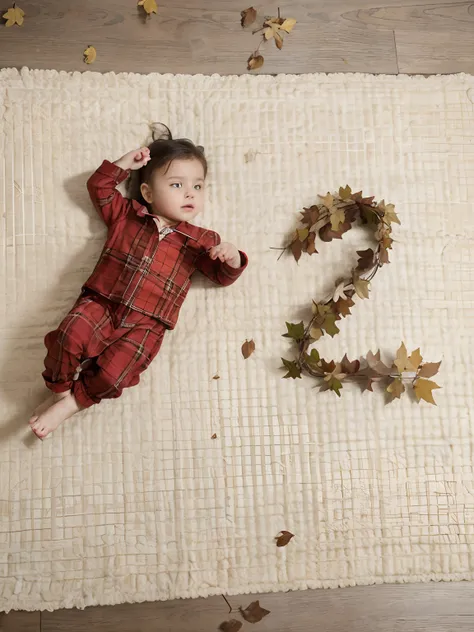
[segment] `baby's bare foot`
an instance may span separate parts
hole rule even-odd
[[[66,391],[61,393],[53,393],[36,408],[31,416],[29,420],[30,425],[36,421],[39,417],[42,414],[56,402],[68,395],[70,391]]]
[[[38,420],[31,425],[31,428],[38,438],[43,439],[58,427],[62,422],[71,417],[82,409],[82,408],[77,402],[72,393],[69,390],[66,395],[57,401],[39,416]]]

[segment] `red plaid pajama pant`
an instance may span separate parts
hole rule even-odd
[[[122,305],[114,303],[94,293],[85,293],[76,302],[73,308],[66,316],[57,329],[47,334],[45,340],[47,355],[44,361],[45,367],[43,377],[48,388],[57,394],[71,389],[79,405],[86,408],[98,403],[103,399],[120,397],[124,388],[139,384],[140,375],[149,365],[160,349],[166,328],[161,322]],[[82,363],[84,368],[75,376]]]

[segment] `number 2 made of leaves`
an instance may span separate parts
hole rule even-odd
[[[289,360],[282,357],[283,367],[287,373],[282,377],[297,379],[306,374],[319,381],[322,391],[329,390],[340,396],[343,384],[350,381],[359,383],[364,390],[373,391],[373,384],[379,382],[384,386],[388,401],[398,398],[405,392],[407,384],[412,386],[418,402],[422,400],[435,405],[432,391],[441,387],[429,379],[438,373],[441,362],[425,363],[418,348],[409,355],[403,341],[391,366],[386,365],[381,359],[380,351],[374,354],[370,350],[363,359],[350,361],[346,354],[339,362],[322,359],[317,350],[308,348],[325,335],[334,336],[339,333],[338,321],[351,314],[351,308],[355,305],[354,298],[367,299],[371,288],[371,283],[380,268],[389,263],[389,252],[392,248],[392,225],[400,222],[393,205],[374,201],[374,197],[364,197],[362,192],[353,193],[350,186],[340,187],[338,193],[319,196],[321,201],[301,212],[300,224],[287,245],[281,249],[283,253],[289,251],[297,262],[304,252],[310,255],[318,253],[315,245],[317,236],[325,243],[340,238],[358,221],[372,230],[376,246],[358,252],[358,261],[349,278],[336,281],[334,291],[323,300],[312,304],[312,316],[308,323],[286,323],[287,331],[282,336],[292,339],[296,347],[296,358]]]

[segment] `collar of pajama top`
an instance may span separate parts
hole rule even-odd
[[[160,242],[164,237],[173,232],[177,232],[191,239],[195,239],[194,237],[182,231],[181,231],[176,228],[184,223],[179,221],[175,226],[164,226],[162,229],[160,226],[160,222],[159,218],[152,213],[150,213],[146,207],[138,204],[140,203],[135,201],[134,207],[136,208],[136,212],[139,217],[147,216],[151,217],[157,227],[158,231],[159,238]]]

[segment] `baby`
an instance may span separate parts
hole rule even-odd
[[[64,421],[79,411],[99,403],[102,399],[120,397],[124,388],[138,384],[142,373],[158,353],[166,330],[175,328],[180,308],[191,285],[191,275],[197,270],[219,285],[227,286],[236,281],[247,265],[247,256],[230,243],[222,242],[217,232],[195,226],[191,222],[203,209],[207,162],[202,148],[185,139],[173,139],[167,127],[166,133],[149,146],[129,152],[114,163],[105,160],[87,182],[88,191],[96,209],[108,227],[107,239],[99,260],[72,309],[57,328],[45,336],[47,352],[43,377],[52,395],[35,410],[29,421],[31,428],[38,438],[43,439]],[[138,170],[140,201],[124,198],[115,187],[130,175],[130,170]]]

